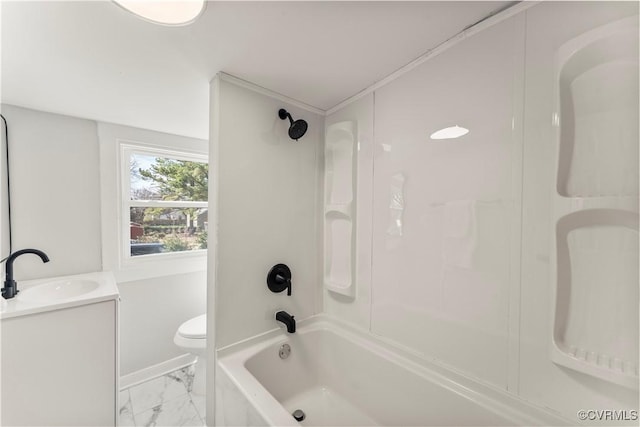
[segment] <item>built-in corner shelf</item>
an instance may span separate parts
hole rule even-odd
[[[324,233],[324,285],[329,291],[351,297],[355,297],[356,281],[355,261],[356,253],[356,228],[355,223],[356,213],[357,133],[357,123],[353,121],[345,121],[329,125],[326,130],[325,149],[325,170]]]
[[[616,209],[587,209],[562,216],[556,223],[556,301],[552,353],[552,360],[556,363],[608,381],[634,388],[638,386],[638,213]]]
[[[626,387],[638,389],[639,354],[638,307],[639,284],[638,263],[639,230],[638,165],[638,21],[632,18],[610,24],[579,36],[561,47],[556,57],[556,99],[557,177],[553,194],[555,236],[552,253],[554,319],[552,323],[550,356],[553,363]]]

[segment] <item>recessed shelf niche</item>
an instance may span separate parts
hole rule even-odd
[[[351,297],[355,297],[356,281],[355,263],[356,249],[355,241],[356,185],[357,123],[353,121],[344,121],[327,126],[325,144],[325,173],[324,232],[324,285],[329,291]]]
[[[571,197],[637,196],[639,188],[638,161],[638,143],[639,133],[638,124],[639,108],[638,55],[639,43],[637,29],[627,28],[626,30],[594,35],[590,40],[582,38],[583,46],[573,52],[562,62],[558,77],[560,138],[557,190],[561,196]]]
[[[557,282],[555,323],[553,332],[554,348],[552,359],[557,363],[615,383],[631,387],[638,387],[638,281],[638,213],[611,209],[593,209],[576,212],[565,216],[558,221],[556,229],[557,255]]]
[[[557,174],[553,194],[553,208],[555,224],[551,264],[553,279],[552,303],[554,307],[552,327],[550,333],[550,357],[554,363],[597,378],[638,390],[639,346],[638,309],[639,280],[638,267],[639,180],[638,153],[639,126],[638,91],[638,18],[631,17],[600,27],[576,37],[560,47],[556,56],[556,100]]]

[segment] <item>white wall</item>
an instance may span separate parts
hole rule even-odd
[[[27,247],[43,249],[52,261],[43,265],[37,257],[23,256],[15,263],[15,275],[17,280],[75,274],[102,270],[101,198],[98,124],[93,121],[3,105],[2,112],[9,124],[14,250]],[[206,311],[206,271],[175,274],[118,283],[121,295],[120,315],[121,363],[121,374],[127,374],[173,358],[182,354],[173,343],[173,335],[182,322]],[[103,172],[116,176],[116,170]],[[157,134],[164,138],[172,138],[166,134]],[[206,145],[203,140],[192,140],[198,143]]]
[[[47,253],[51,261],[45,265],[36,256],[23,256],[14,263],[16,281],[81,273],[101,270],[100,201],[98,160],[99,156],[96,122],[92,121],[31,110],[3,104],[2,111],[9,125],[13,249],[34,248],[42,250]]]
[[[220,348],[235,342],[278,327],[273,314],[282,308],[300,320],[317,312],[319,235],[318,217],[319,211],[320,154],[322,149],[322,117],[287,103],[219,78],[219,92],[212,91],[211,98],[217,97],[218,111],[212,110],[212,123],[219,123],[219,129],[212,129],[218,136],[212,138],[211,153],[217,152],[218,211],[217,264],[215,283],[216,348]],[[274,294],[267,287],[266,276],[271,267],[278,263],[285,263],[292,269],[292,295],[287,297],[286,292]],[[288,122],[278,119],[279,108],[286,108],[295,119],[304,118],[309,124],[308,133],[297,142],[287,136]]]
[[[119,284],[121,300],[120,307],[120,339],[121,375],[131,373],[184,354],[172,341],[178,328],[183,322],[206,312],[206,271],[197,272],[164,276]]]
[[[343,120],[357,120],[361,130],[359,155],[358,294],[354,302],[324,292],[324,308],[327,313],[356,324],[417,353],[559,413],[577,423],[576,410],[596,408],[637,410],[638,392],[559,366],[551,361],[549,353],[552,313],[550,256],[553,227],[551,197],[554,187],[555,165],[552,120],[554,100],[554,62],[558,47],[573,37],[598,26],[639,12],[637,3],[550,3],[539,5],[465,39],[371,94],[326,117],[327,124]],[[405,177],[402,235],[393,234],[389,207],[392,178],[400,173]],[[452,125],[466,126],[471,132],[458,140],[430,141],[431,132]],[[369,186],[373,187],[372,211],[366,203]],[[371,216],[372,231],[360,215]],[[367,136],[373,125],[373,138]],[[371,252],[366,241],[372,239]],[[372,266],[365,261],[372,256]]]

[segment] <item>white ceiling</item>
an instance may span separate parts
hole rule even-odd
[[[209,103],[209,81],[217,72],[222,71],[321,109],[326,110],[371,85],[472,24],[511,3],[478,1],[462,2],[350,2],[328,1],[306,2],[209,2],[204,14],[192,25],[181,27],[163,27],[139,19],[108,1],[10,1],[2,0],[1,54],[2,102],[47,111],[207,139],[208,133]]]

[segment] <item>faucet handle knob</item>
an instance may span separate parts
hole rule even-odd
[[[290,296],[291,294],[291,289],[292,285],[291,281],[292,275],[291,271],[287,265],[283,264],[275,264],[270,270],[267,276],[267,283],[268,287],[271,291],[275,293],[279,293],[287,289],[287,295]]]

